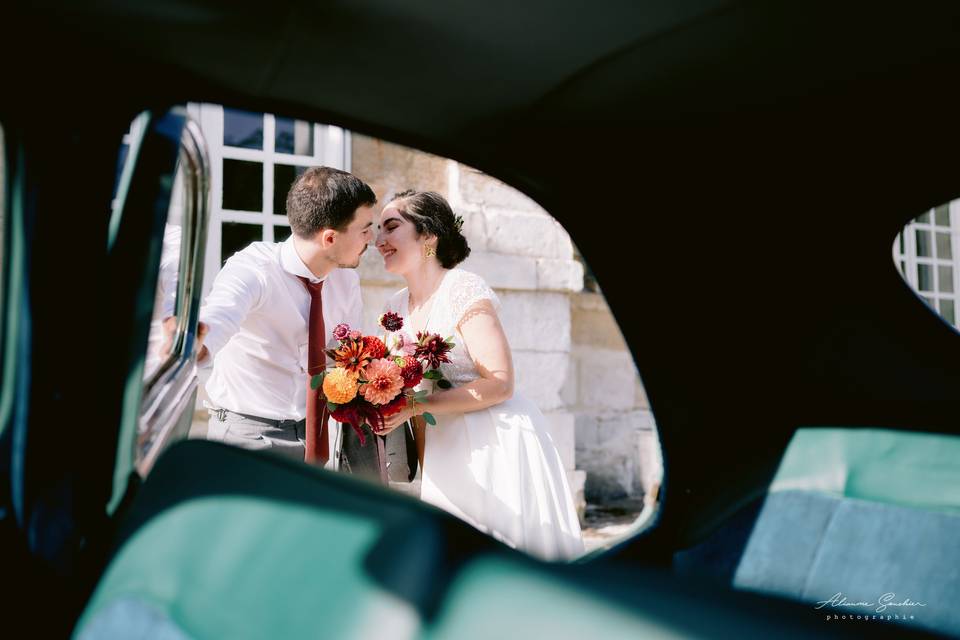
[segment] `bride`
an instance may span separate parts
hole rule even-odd
[[[417,415],[430,412],[438,424],[426,428],[420,498],[455,515],[505,543],[546,559],[572,559],[583,552],[581,531],[562,463],[550,433],[548,421],[533,403],[514,391],[514,374],[510,349],[497,314],[499,299],[480,276],[455,267],[471,253],[460,228],[461,223],[443,197],[433,192],[406,191],[397,195],[382,211],[376,243],[388,271],[403,276],[408,286],[391,296],[386,308],[404,317],[403,332],[412,337],[420,330],[452,338],[455,345],[441,371],[454,388],[434,391],[426,400],[387,419],[381,434],[386,434]]]

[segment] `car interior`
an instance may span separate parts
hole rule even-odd
[[[164,0],[148,4],[75,2],[12,3],[0,11],[19,36],[2,40],[8,89],[0,103],[3,214],[0,424],[0,536],[11,594],[3,609],[40,635],[86,638],[357,637],[590,637],[777,635],[782,637],[960,635],[960,428],[957,417],[960,362],[959,332],[919,298],[890,259],[893,239],[917,215],[960,196],[958,90],[951,85],[960,67],[960,5],[688,0],[593,4],[578,2],[396,4],[392,2],[240,4]],[[192,372],[207,228],[209,172],[203,137],[183,105],[203,100],[329,123],[468,163],[526,193],[560,221],[588,262],[631,350],[658,422],[665,474],[656,516],[618,543],[567,564],[539,562],[416,500],[349,477],[214,442],[185,439],[198,392]],[[186,191],[174,351],[145,378],[144,361],[167,217],[178,170]],[[118,143],[141,112],[146,114],[116,185]],[[836,593],[886,606],[823,607]]]

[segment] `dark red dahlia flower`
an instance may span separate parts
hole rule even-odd
[[[403,320],[401,316],[393,312],[387,312],[380,316],[379,322],[380,326],[385,330],[389,332],[394,332],[400,330],[403,325]]]
[[[404,381],[404,388],[411,388],[419,384],[423,377],[423,367],[417,358],[413,356],[405,356],[397,358],[397,362],[401,367],[401,375]]]
[[[449,363],[450,361],[448,354],[451,348],[443,338],[438,334],[427,334],[423,332],[418,332],[417,337],[417,345],[415,353],[415,357],[425,362],[430,368],[435,369],[439,368],[440,363]]]

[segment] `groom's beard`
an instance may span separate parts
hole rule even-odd
[[[369,245],[365,245],[364,249],[357,255],[351,263],[341,262],[337,262],[338,268],[348,268],[353,269],[358,268],[363,254],[367,249]]]

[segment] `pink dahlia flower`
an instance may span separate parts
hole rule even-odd
[[[359,392],[367,401],[377,405],[386,404],[393,400],[401,390],[404,382],[401,373],[401,368],[391,360],[381,359],[375,359],[367,365],[365,371],[366,383],[360,386]]]

